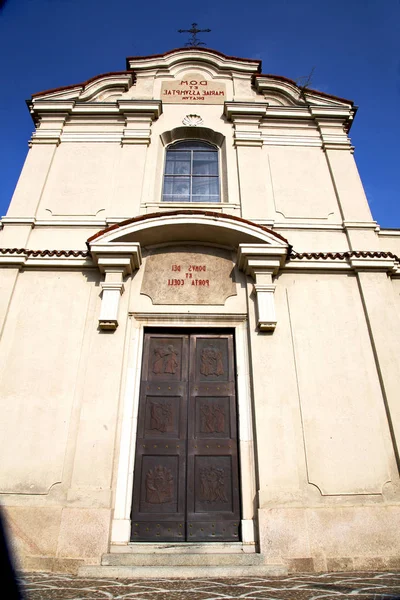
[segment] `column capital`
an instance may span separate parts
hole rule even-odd
[[[111,242],[106,244],[90,244],[89,248],[94,262],[102,273],[114,271],[115,272],[121,271],[123,277],[124,277],[140,267],[142,259],[140,244],[136,242],[122,243],[115,243]]]
[[[238,264],[239,268],[256,281],[264,274],[276,275],[280,268],[284,267],[288,251],[288,245],[277,246],[262,244],[240,244],[238,251]]]

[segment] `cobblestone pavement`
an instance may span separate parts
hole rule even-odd
[[[221,600],[234,599],[257,600],[318,600],[351,599],[355,597],[365,600],[400,600],[400,573],[355,572],[349,573],[307,574],[278,577],[256,577],[228,579],[159,579],[155,580],[99,579],[81,578],[77,576],[45,573],[32,573],[22,575],[22,581],[26,600]]]

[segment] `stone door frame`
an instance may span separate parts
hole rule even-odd
[[[130,515],[131,511],[138,411],[144,335],[145,327],[165,328],[171,330],[175,328],[200,329],[229,329],[235,332],[235,355],[237,374],[237,389],[238,433],[241,498],[241,530],[242,544],[254,546],[256,537],[255,518],[256,476],[255,467],[252,408],[247,330],[248,326],[246,314],[158,314],[136,314],[130,314],[125,346],[125,354],[122,377],[121,402],[121,424],[119,440],[119,454],[113,487],[116,491],[111,533],[111,545],[119,546],[129,545],[130,541],[131,526]]]

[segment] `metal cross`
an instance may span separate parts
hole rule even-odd
[[[197,33],[204,32],[211,32],[211,29],[204,29],[202,30],[197,28],[197,23],[192,23],[192,28],[187,30],[179,29],[178,32],[181,33],[187,32],[191,34],[191,38],[189,38],[189,41],[184,45],[187,47],[197,47],[201,46],[206,45],[205,43],[199,40],[196,36]]]

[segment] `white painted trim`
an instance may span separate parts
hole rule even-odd
[[[322,147],[322,141],[314,136],[300,136],[286,135],[288,136],[280,135],[260,135],[264,145],[283,146],[293,146],[316,147]]]
[[[340,223],[335,224],[323,223],[319,222],[315,223],[295,222],[275,222],[273,225],[273,230],[296,230],[300,229],[316,231],[323,230],[339,231],[343,231],[343,227]],[[252,220],[254,222],[268,226],[267,222],[263,222],[262,220]]]
[[[250,235],[260,243],[287,248],[287,243],[272,232],[265,231],[248,221],[236,219],[229,215],[223,213],[217,218],[208,212],[192,214],[189,210],[189,214],[184,212],[176,214],[172,214],[167,211],[156,217],[140,220],[136,220],[111,231],[106,232],[92,243],[92,247],[99,244],[108,244],[130,234],[135,234],[149,229],[153,230],[167,226],[175,226],[197,225],[200,230],[205,230],[209,225],[215,228],[220,228],[226,232],[230,232],[236,237],[241,234],[246,235]],[[198,210],[193,207],[193,210]]]
[[[125,379],[121,436],[115,499],[114,516],[112,523],[111,544],[121,545],[130,543],[130,517],[132,497],[140,385],[141,368],[143,351],[144,327],[150,324],[159,327],[171,327],[174,319],[182,328],[202,327],[206,328],[219,327],[233,328],[235,332],[235,353],[237,376],[237,393],[239,453],[241,485],[242,530],[243,544],[254,544],[254,498],[256,494],[256,487],[250,375],[247,334],[247,314],[211,315],[206,313],[193,315],[181,314],[171,315],[171,319],[166,318],[166,314],[130,314],[130,328],[127,338],[129,345]]]
[[[21,217],[3,216],[1,219],[2,224],[23,225],[34,225],[36,220],[35,217]]]
[[[379,233],[379,236],[384,236],[384,237],[388,236],[388,237],[392,236],[395,237],[400,236],[400,229],[380,229],[378,233]]]
[[[370,229],[377,230],[378,224],[376,221],[343,221],[343,224],[344,228],[349,229]]]
[[[128,543],[130,539],[130,517],[133,487],[133,475],[136,445],[137,418],[139,402],[141,366],[143,350],[144,329],[132,316],[129,320],[129,333],[127,337],[128,349],[127,347],[128,358],[126,371],[120,447],[114,513],[114,517],[112,522],[111,543]]]
[[[164,210],[166,212],[170,209],[175,208],[173,209],[181,208],[189,210],[192,209],[201,209],[217,211],[223,211],[227,209],[233,209],[240,210],[240,204],[236,203],[219,202],[211,203],[204,203],[194,202],[190,203],[168,202],[159,202],[146,202],[141,205],[144,207],[150,207]]]

